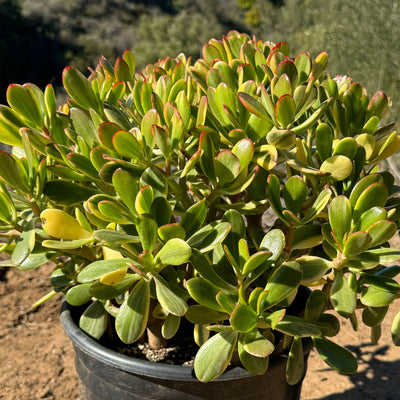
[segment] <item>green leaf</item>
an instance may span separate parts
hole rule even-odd
[[[308,249],[313,248],[317,246],[323,242],[323,238],[321,232],[321,226],[318,224],[306,224],[308,225],[298,227],[295,229],[293,237],[292,245],[291,249],[294,250]]]
[[[48,248],[64,250],[81,248],[81,247],[90,242],[94,240],[91,238],[83,238],[85,239],[69,240],[44,240],[42,243],[43,246]]]
[[[301,338],[295,337],[292,342],[286,365],[286,379],[289,385],[294,385],[301,381],[304,375],[305,370],[304,369],[304,359],[303,348]]]
[[[341,326],[340,328],[340,323],[338,318],[331,314],[322,314],[316,323],[316,324],[321,331],[323,336],[329,337],[333,337],[337,335],[339,333]]]
[[[272,229],[265,235],[260,244],[260,250],[264,250],[272,252],[272,254],[269,258],[269,260],[276,261],[279,257],[284,249],[285,243],[285,236],[283,232],[279,229]]]
[[[351,257],[356,256],[362,253],[370,247],[372,243],[372,237],[366,232],[359,231],[351,234],[345,241],[343,252],[346,256]]]
[[[296,144],[296,136],[293,131],[289,130],[280,130],[274,129],[269,132],[268,133],[266,137],[269,144],[272,145],[278,149],[288,149],[292,147]]]
[[[307,198],[308,192],[307,186],[303,180],[298,176],[291,176],[286,182],[283,188],[283,198],[285,202],[286,208],[293,212],[295,215],[299,212],[303,205],[303,204]]]
[[[361,214],[359,221],[359,226],[358,230],[363,231],[365,231],[378,221],[386,220],[387,218],[387,212],[384,208],[380,207],[373,207]]]
[[[251,113],[262,119],[269,120],[270,120],[270,117],[268,113],[265,109],[262,104],[253,97],[247,93],[245,92],[238,92],[238,95],[239,99],[245,108]]]
[[[386,220],[382,220],[374,223],[368,228],[366,232],[372,237],[372,240],[369,247],[374,247],[385,243],[394,236],[397,230],[397,224],[391,221]]]
[[[328,301],[324,292],[320,290],[313,290],[310,294],[307,300],[305,310],[305,314],[304,318],[308,321],[316,323],[318,321],[322,314],[326,309],[328,304]]]
[[[328,159],[332,155],[332,151],[333,137],[334,137],[332,129],[327,123],[322,123],[318,125],[316,130],[315,137],[316,145],[321,161]]]
[[[248,274],[266,262],[271,257],[272,253],[269,251],[261,251],[251,255],[245,262],[242,270],[243,274],[247,275]]]
[[[203,153],[200,159],[200,164],[202,169],[204,173],[210,180],[214,182],[216,178],[215,154],[214,145],[210,134],[205,131],[204,130],[201,134],[199,142],[199,150],[203,150]]]
[[[120,270],[128,267],[129,262],[132,262],[132,260],[126,258],[120,259],[99,260],[93,262],[80,271],[77,277],[78,282],[82,283],[86,283],[94,281],[99,278],[112,272]]]
[[[268,176],[267,195],[268,199],[270,202],[271,206],[274,210],[278,216],[282,214],[283,209],[280,198],[280,185],[279,180],[275,175],[271,174]]]
[[[240,140],[236,143],[232,149],[232,153],[239,159],[240,163],[240,170],[243,171],[250,163],[253,157],[254,153],[254,143],[251,139],[247,138],[245,138]]]
[[[61,180],[54,180],[46,183],[44,190],[44,194],[52,201],[58,205],[67,207],[82,203],[87,200],[92,196],[98,193],[98,191],[94,189],[67,181]]]
[[[135,282],[142,278],[137,274],[133,274],[129,273],[125,275],[122,281],[113,285],[108,285],[104,284],[99,281],[94,281],[96,282],[92,283],[91,282],[90,291],[91,296],[101,300],[109,300],[114,299],[127,291],[131,289]]]
[[[188,261],[191,255],[191,248],[184,240],[177,238],[173,238],[168,241],[161,249],[157,254],[154,260],[155,263],[160,263],[163,265],[172,265],[177,266],[183,264]]]
[[[187,209],[181,219],[180,224],[184,229],[186,233],[186,237],[189,237],[195,233],[199,229],[200,229],[204,222],[207,214],[207,208],[206,203],[204,198],[203,200],[193,205]]]
[[[333,283],[331,288],[330,295],[331,302],[334,308],[338,313],[344,317],[349,318],[354,312],[356,308],[357,298],[356,292],[351,289],[348,281],[342,272],[337,272]]]
[[[179,328],[181,319],[180,317],[170,313],[166,318],[162,326],[162,328],[161,332],[163,337],[168,340],[172,338],[177,332]]]
[[[226,238],[229,233],[231,226],[228,222],[223,222],[219,223],[215,221],[210,224],[206,226],[199,230],[187,240],[188,245],[197,249],[204,253],[209,251],[213,249],[220,244]]]
[[[296,106],[294,101],[291,95],[285,94],[279,98],[275,106],[275,117],[278,122],[284,129],[288,127],[293,121],[296,113]]]
[[[217,179],[220,185],[223,186],[226,184],[231,182],[238,177],[241,169],[239,158],[230,151],[226,149],[221,151],[216,157],[215,162],[215,171]]]
[[[131,212],[136,212],[135,204],[135,200],[139,189],[138,190],[137,180],[127,171],[121,168],[115,170],[112,176],[112,182],[115,189],[118,195]]]
[[[150,304],[150,283],[142,279],[135,285],[128,298],[125,299],[125,300],[119,309],[115,322],[115,329],[120,339],[127,344],[134,342],[142,336],[146,328],[148,319]]]
[[[336,145],[333,152],[333,156],[338,155],[342,155],[348,157],[351,161],[355,156],[357,151],[358,145],[355,139],[348,137],[340,140]]]
[[[385,307],[366,307],[363,309],[362,316],[362,320],[365,325],[372,327],[379,326],[382,322],[384,318],[385,317],[389,307],[387,306],[383,306]]]
[[[340,246],[343,247],[345,234],[350,232],[352,219],[352,211],[350,201],[344,196],[336,196],[331,202],[329,208],[329,221],[332,229],[334,233],[335,237],[338,241]]]
[[[349,374],[353,373],[357,371],[358,365],[357,360],[351,352],[346,349],[323,337],[313,337],[313,342],[316,350],[324,362],[328,364],[332,368],[338,371],[343,374]]]
[[[249,306],[245,304],[238,304],[234,309],[231,316],[230,321],[231,325],[236,331],[243,332],[248,332],[255,328],[257,324],[258,317],[254,310]]]
[[[164,225],[159,228],[158,229],[158,234],[161,239],[163,242],[167,242],[171,239],[177,238],[180,239],[185,239],[186,233],[182,226],[177,223],[172,223],[170,224]]]
[[[67,92],[72,98],[75,101],[81,106],[86,109],[92,108],[97,110],[97,100],[95,95],[92,89],[91,83],[87,80],[83,74],[76,69],[72,67],[66,67],[63,72],[63,83],[64,87]]]
[[[146,185],[140,189],[136,197],[135,204],[136,212],[140,214],[148,214],[150,211],[152,203],[154,199],[154,193],[152,188],[150,185]]]
[[[396,315],[393,321],[391,331],[392,339],[395,346],[400,346],[400,310]]]
[[[35,246],[35,227],[36,217],[26,224],[25,228],[16,244],[15,248],[11,256],[11,260],[14,265],[19,266],[23,263],[26,258],[30,255],[33,250]]]
[[[86,304],[91,299],[92,295],[89,291],[91,284],[92,283],[88,283],[84,284],[78,285],[71,287],[66,294],[66,299],[69,304],[73,306],[80,306]]]
[[[21,116],[29,123],[33,125],[34,127],[39,128],[43,128],[43,117],[39,102],[33,92],[29,87],[25,85],[12,84],[8,87],[7,94],[7,100],[12,109]]]
[[[348,157],[341,155],[334,155],[323,162],[319,171],[331,173],[329,178],[331,178],[336,181],[342,181],[349,177],[353,169],[353,165],[351,161]]]
[[[174,286],[170,284],[159,275],[155,275],[154,279],[156,286],[156,292],[157,298],[163,308],[169,312],[177,316],[183,316],[186,312],[188,307],[186,303],[174,290]]]
[[[349,199],[352,207],[354,208],[356,204],[356,203],[360,196],[371,184],[376,183],[382,183],[383,180],[381,175],[377,173],[373,173],[368,175],[367,175],[357,182],[357,183],[352,190]]]
[[[262,308],[263,310],[267,309],[281,302],[296,290],[300,283],[302,278],[302,269],[300,263],[294,262],[288,262],[275,269],[275,270],[269,279],[265,288],[267,293]]]
[[[281,309],[272,313],[264,313],[262,316],[263,320],[267,325],[273,329],[275,329],[277,324],[282,320],[285,315],[286,311],[286,309]],[[263,302],[262,301],[262,297],[264,297],[268,293],[265,291],[260,295],[259,299],[259,303]]]
[[[246,369],[252,373],[256,375],[263,375],[268,370],[269,362],[269,357],[261,357],[255,356],[247,352],[244,348],[243,343],[243,339],[244,335],[240,335],[238,343],[238,351],[241,362]]]
[[[275,329],[288,335],[296,337],[302,337],[317,336],[321,334],[320,329],[316,325],[301,318],[293,316],[285,315],[282,320],[277,323]]]
[[[107,327],[108,321],[108,315],[102,303],[98,300],[96,300],[87,308],[81,316],[79,322],[79,327],[87,334],[92,337],[96,339],[100,339],[105,332]]]
[[[53,251],[44,251],[40,249],[36,250],[32,250],[34,251],[19,265],[19,269],[22,270],[27,270],[35,268],[42,265],[46,263],[53,257],[57,254]]]
[[[302,268],[302,284],[310,284],[319,280],[333,267],[333,263],[330,261],[319,257],[313,256],[302,256],[296,259]]]
[[[141,239],[143,249],[152,251],[153,250],[158,239],[157,231],[158,229],[158,225],[156,221],[151,217],[146,214],[140,216],[138,224],[136,226],[139,235]]]
[[[274,351],[275,347],[271,342],[260,333],[258,329],[255,328],[243,335],[243,340],[242,342],[244,350],[250,354],[257,357],[266,358]]]
[[[75,132],[84,139],[87,143],[98,143],[100,142],[98,133],[93,121],[85,112],[80,109],[76,108],[70,108],[70,116]]]
[[[264,169],[268,171],[275,167],[277,163],[278,157],[278,153],[276,147],[272,145],[263,145],[256,148],[254,156],[252,161],[256,163]]]
[[[211,309],[216,311],[225,312],[225,310],[221,307],[216,298],[219,291],[219,289],[209,282],[201,278],[191,278],[187,283],[187,289],[191,297],[198,303]]]
[[[326,187],[325,189],[321,191],[311,207],[304,217],[300,220],[304,224],[306,224],[318,216],[318,214],[322,212],[327,204],[330,198],[332,193],[330,189]]]
[[[22,165],[19,163],[15,157],[5,152],[0,151],[0,179],[22,193],[26,194],[30,193],[30,190],[27,178],[21,169]]]
[[[143,154],[141,146],[136,138],[133,133],[127,131],[119,130],[113,136],[112,140],[113,146],[119,155],[136,160],[140,160],[143,158]]]
[[[353,213],[353,217],[356,221],[362,214],[368,210],[373,207],[384,207],[388,198],[388,190],[385,184],[381,183],[372,183],[361,193],[355,203]]]
[[[229,364],[237,341],[238,333],[233,331],[223,331],[225,332],[220,332],[208,339],[200,348],[194,360],[194,370],[197,378],[203,382],[209,382],[216,378],[223,373]]]
[[[384,307],[390,305],[394,301],[396,297],[396,293],[384,290],[381,290],[373,286],[371,286],[364,289],[361,293],[360,299],[362,304],[369,307]]]
[[[211,309],[207,307],[197,304],[189,306],[187,311],[184,317],[189,321],[194,324],[207,325],[205,324],[216,323],[222,321],[228,318],[228,315]]]

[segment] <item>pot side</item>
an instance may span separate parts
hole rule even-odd
[[[270,364],[267,373],[260,376],[254,375],[241,367],[229,367],[222,375],[212,382],[204,383],[197,381],[192,367],[159,363],[132,358],[107,348],[85,334],[78,326],[76,322],[79,318],[77,308],[72,307],[64,300],[62,304],[60,316],[62,325],[68,337],[72,340],[75,351],[75,363],[79,381],[81,400],[107,400],[111,399],[122,400],[168,400],[211,400],[225,398],[232,400],[258,400],[262,399],[285,400],[299,400],[302,380],[296,385],[289,385],[286,381],[286,356],[282,355],[270,358]],[[308,338],[303,341],[306,370],[308,356],[312,348],[312,340]]]

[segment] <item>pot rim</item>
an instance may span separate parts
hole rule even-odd
[[[171,380],[184,381],[199,382],[194,373],[194,369],[190,366],[186,366],[152,362],[153,361],[139,359],[122,354],[106,347],[84,333],[75,322],[72,315],[73,306],[69,305],[67,301],[63,299],[60,316],[61,323],[64,330],[73,343],[75,349],[79,349],[82,352],[114,367],[127,372],[146,377]],[[229,381],[239,379],[249,378],[257,376],[240,366],[228,367],[224,373],[213,381]],[[279,355],[270,358],[270,364],[268,370],[278,366],[281,362],[286,362],[287,355]],[[310,338],[306,338],[304,345],[304,353],[306,354],[312,349],[312,342]]]

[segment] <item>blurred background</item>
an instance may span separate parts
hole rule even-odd
[[[149,63],[168,56],[174,57],[182,52],[197,59],[200,55],[202,45],[212,37],[219,39],[230,30],[234,29],[256,35],[257,39],[289,42],[292,56],[306,49],[314,57],[323,50],[329,53],[328,72],[334,74],[349,75],[367,88],[370,96],[378,89],[382,89],[394,100],[390,120],[397,120],[400,115],[400,11],[398,0],[356,0],[352,1],[334,0],[126,0],[0,0],[0,103],[4,104],[7,86],[11,83],[33,82],[43,89],[50,82],[56,87],[61,85],[61,74],[65,65],[72,65],[87,73],[87,67],[95,67],[101,54],[112,62],[126,49],[133,49],[139,70]]]

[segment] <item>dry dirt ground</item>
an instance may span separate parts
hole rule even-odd
[[[74,368],[73,351],[72,345],[64,333],[58,319],[60,297],[53,298],[37,309],[31,310],[31,304],[50,290],[49,284],[45,278],[51,271],[51,266],[45,266],[38,270],[23,272],[13,269],[0,269],[0,400],[7,400],[74,400],[78,400],[77,380]],[[339,400],[343,399],[360,400],[370,399],[383,400],[400,400],[400,348],[391,347],[390,324],[386,323],[383,327],[382,339],[377,347],[369,347],[369,332],[366,328],[355,332],[343,321],[347,328],[336,342],[346,346],[357,355],[360,361],[359,371],[351,376],[340,375],[328,368],[313,351],[310,356],[308,371],[303,387],[301,400]],[[397,310],[392,308],[390,312],[393,317],[400,306],[396,304]]]

